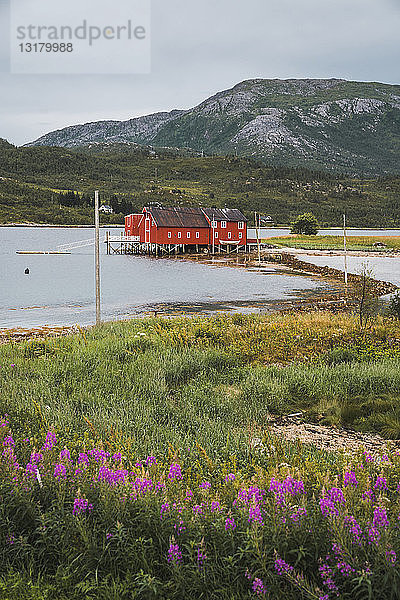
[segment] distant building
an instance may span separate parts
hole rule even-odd
[[[101,205],[99,209],[99,213],[100,212],[107,214],[112,214],[113,212],[113,210],[111,206],[107,205]]]
[[[140,243],[166,246],[170,245],[187,246],[194,246],[211,249],[222,248],[229,250],[246,246],[247,240],[247,218],[237,209],[231,209],[179,207],[169,207],[152,206],[144,208],[142,213],[125,216],[125,235],[135,237]]]

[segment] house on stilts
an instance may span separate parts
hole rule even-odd
[[[125,220],[125,235],[120,238],[113,238],[109,235],[106,239],[108,253],[146,253],[156,255],[186,253],[231,253],[247,249],[247,219],[239,209],[229,209],[190,207],[163,207],[155,205],[144,208],[142,213],[126,215]]]

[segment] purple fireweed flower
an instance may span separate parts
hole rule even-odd
[[[381,477],[377,477],[376,481],[373,487],[377,490],[383,490],[381,491],[387,490],[387,482],[385,478]]]
[[[178,564],[182,559],[182,553],[179,548],[179,544],[173,544],[171,541],[168,551],[168,562],[174,564]]]
[[[397,560],[397,556],[395,551],[393,550],[387,550],[385,554],[387,562],[391,564],[395,564]]]
[[[339,598],[338,588],[333,579],[333,572],[331,568],[327,563],[323,563],[319,568],[319,572],[324,585],[328,588],[329,591],[333,593]]]
[[[234,518],[232,518],[228,517],[225,522],[225,530],[228,531],[232,531],[236,528],[236,524]]]
[[[14,470],[19,470],[20,466],[15,455],[13,446],[5,446],[2,452],[1,451],[1,456],[4,460],[8,462],[10,467]]]
[[[4,417],[0,417],[0,427],[7,427],[9,425],[9,421],[7,420],[6,416],[2,416]]]
[[[71,457],[70,452],[67,448],[64,448],[60,453],[59,458],[60,456],[60,460],[64,460],[71,461]]]
[[[329,496],[325,496],[319,500],[319,503],[322,514],[325,516],[332,517],[330,518],[336,517],[340,514],[334,503]]]
[[[205,489],[210,489],[211,487],[211,483],[209,481],[205,481],[199,484],[200,489],[201,488],[207,490]]]
[[[46,437],[44,445],[43,445],[41,450],[43,451],[50,450],[56,445],[57,441],[56,437],[54,432],[48,431]]]
[[[200,571],[201,570],[204,568],[204,564],[207,559],[207,557],[205,553],[202,548],[198,548],[197,555],[197,565]]]
[[[87,466],[88,466],[90,461],[89,456],[85,453],[79,453],[78,458],[78,464],[83,464]]]
[[[258,504],[254,504],[249,507],[249,513],[248,522],[251,523],[258,523],[259,525],[263,525],[263,518],[261,510],[259,505]]]
[[[157,462],[155,457],[153,456],[148,456],[145,462],[147,466],[151,466],[152,464],[156,464]]]
[[[204,504],[202,503],[199,505],[194,505],[192,509],[194,516],[200,516],[204,514]]]
[[[371,490],[366,490],[366,491],[362,493],[362,499],[367,501],[374,502],[375,496],[374,492]]]
[[[106,533],[106,539],[109,540],[113,537],[113,534],[111,533]]]
[[[6,436],[3,440],[3,446],[6,447],[13,447],[15,446],[15,442],[12,436],[13,435],[8,435],[10,436]]]
[[[137,468],[142,468],[143,466],[142,462],[136,462],[134,466]]]
[[[307,510],[303,507],[298,507],[298,509],[290,514],[290,518],[294,523],[298,523],[303,517],[307,516]]]
[[[379,542],[381,538],[381,534],[379,530],[375,527],[371,526],[367,528],[367,532],[368,542],[370,545],[373,544],[378,545]]]
[[[122,458],[122,456],[120,452],[113,454],[112,457],[111,457],[114,462],[121,462]]]
[[[344,504],[345,500],[343,492],[340,488],[331,488],[328,492],[330,499],[336,504]]]
[[[186,491],[186,494],[184,500],[186,501],[190,501],[193,497],[194,496],[193,491],[189,489],[189,490]]]
[[[157,491],[161,491],[165,490],[166,486],[164,482],[160,481],[158,481],[155,485],[155,490]]]
[[[177,463],[172,463],[169,469],[168,475],[168,479],[173,480],[178,480],[182,479],[182,477],[181,466]]]
[[[60,464],[56,464],[54,467],[54,478],[59,479],[57,480],[64,479],[66,476],[66,469],[64,465]]]
[[[329,594],[326,594],[322,596],[319,596],[318,600],[329,600]]]
[[[282,558],[278,557],[277,556],[274,563],[274,567],[278,575],[285,575],[293,572],[294,570],[292,566],[285,562]]]
[[[305,493],[304,483],[300,480],[296,480],[292,477],[288,477],[281,482],[273,478],[271,479],[269,489],[270,492],[274,493],[276,502],[279,506],[283,506],[286,502],[287,497],[290,496],[294,497],[301,494]]]
[[[357,487],[358,483],[355,472],[353,471],[346,471],[344,475],[344,487],[346,487],[350,485],[353,487]]]
[[[212,501],[211,506],[211,512],[213,512],[220,511],[221,509],[220,503],[217,501]]]
[[[363,453],[365,461],[368,462],[374,462],[373,456],[367,452],[365,450]]]
[[[164,503],[161,505],[160,514],[160,519],[162,519],[164,515],[170,511],[170,507],[169,503]]]
[[[93,505],[89,503],[87,499],[81,498],[76,498],[74,501],[73,509],[72,513],[73,515],[77,515],[87,512],[85,511],[90,511],[93,509]]]
[[[90,450],[88,454],[93,457],[93,458],[96,462],[100,462],[103,463],[110,457],[110,453],[107,452],[102,449],[99,449],[95,448],[91,450]]]
[[[387,515],[386,509],[380,507],[376,507],[374,510],[373,515],[373,522],[372,522],[374,527],[381,527],[385,528],[389,526],[389,521]]]
[[[236,478],[234,474],[233,473],[229,473],[225,478],[225,482],[227,483],[233,481],[235,481]]]
[[[12,532],[11,534],[7,535],[6,538],[6,543],[9,545],[13,545],[15,543],[16,539],[16,538]]]
[[[265,596],[266,592],[263,581],[259,578],[255,578],[252,585],[252,589],[254,593],[258,596]]]
[[[127,470],[118,470],[114,471],[110,469],[107,466],[103,465],[99,468],[98,476],[98,480],[106,482],[111,485],[115,485],[119,483],[126,483],[129,473]]]
[[[361,545],[362,534],[362,530],[360,526],[354,516],[349,515],[344,517],[344,525],[351,535],[353,539],[352,542],[354,544]]]
[[[348,563],[341,561],[343,562],[338,562],[336,566],[339,571],[344,577],[348,577],[353,573],[355,572],[355,569],[351,567]]]
[[[181,519],[176,525],[175,523],[174,528],[178,535],[179,534],[185,531],[186,531],[186,527],[183,521]]]

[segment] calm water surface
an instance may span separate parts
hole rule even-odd
[[[120,319],[142,314],[154,309],[181,312],[229,310],[246,311],[267,308],[277,302],[328,289],[328,285],[309,277],[291,275],[274,268],[266,267],[256,270],[221,265],[217,262],[205,264],[177,259],[158,259],[136,256],[105,255],[105,247],[102,243],[101,271],[102,289],[102,316],[104,320]],[[0,227],[0,327],[30,327],[47,324],[91,324],[94,319],[94,270],[93,245],[73,250],[67,255],[17,255],[16,250],[56,250],[58,245],[93,238],[93,229],[33,228],[8,228]],[[106,229],[101,229],[101,239],[104,239]],[[23,274],[26,267],[31,271],[29,275]],[[112,229],[114,236],[119,230]]]

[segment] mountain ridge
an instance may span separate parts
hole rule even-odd
[[[228,89],[216,93],[190,109],[155,113],[122,121],[113,120],[74,125],[48,133],[27,145],[45,145],[71,148],[96,144],[124,143],[161,147],[189,148],[216,154],[236,154],[260,159],[276,165],[301,166],[358,175],[400,174],[399,156],[400,152],[400,85],[383,84],[378,82],[356,82],[333,79],[251,79],[243,81]]]

